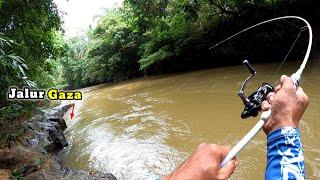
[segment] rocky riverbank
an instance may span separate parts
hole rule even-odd
[[[58,152],[68,145],[68,143],[64,135],[64,131],[67,127],[65,120],[63,118],[64,114],[68,111],[71,106],[70,104],[68,105],[61,105],[51,109],[42,111],[37,114],[23,124],[24,132],[22,136],[16,135],[11,135],[8,138],[8,147],[0,150],[0,179],[10,179],[8,178],[18,179],[22,178],[27,179],[107,179],[112,180],[116,179],[112,174],[108,173],[105,174],[97,172],[90,172],[83,170],[79,170],[68,167],[62,163],[57,155]]]

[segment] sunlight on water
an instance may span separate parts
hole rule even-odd
[[[204,142],[230,145],[234,145],[255,123],[255,119],[241,120],[240,115],[243,107],[240,100],[237,96],[237,92],[247,74],[246,70],[242,66],[213,69],[181,74],[157,76],[129,81],[107,86],[99,86],[83,89],[84,96],[83,101],[76,104],[76,117],[72,120],[68,120],[68,127],[66,135],[70,145],[63,153],[64,161],[72,167],[113,173],[119,179],[154,179],[161,174],[165,174],[171,171],[186,158],[190,155],[199,143]],[[302,86],[310,98],[310,103],[301,124],[307,170],[307,174],[310,179],[317,177],[320,171],[320,140],[318,142],[320,126],[319,118],[320,112],[320,75],[319,60],[314,60],[308,67],[303,77]],[[266,136],[261,132],[239,155],[240,163],[233,176],[234,179],[262,179],[264,175],[266,156]],[[272,83],[276,82],[279,77],[272,74],[270,70],[275,69],[277,65],[262,64],[255,66],[258,74],[250,84],[246,92],[251,92],[265,81]],[[296,63],[290,63],[283,71],[288,74],[292,73],[297,67]]]

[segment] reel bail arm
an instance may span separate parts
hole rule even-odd
[[[244,90],[248,81],[256,75],[256,71],[255,70],[251,65],[248,60],[244,60],[243,63],[248,69],[250,73],[250,74],[245,80],[242,85],[241,89],[239,90],[238,95],[241,99],[243,102],[244,106],[246,106],[250,105],[250,101],[245,95],[245,94]]]

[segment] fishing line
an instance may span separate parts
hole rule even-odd
[[[300,28],[299,26],[295,24],[290,22],[290,21],[284,19],[282,20],[288,23],[294,27],[295,27],[300,30],[301,30],[301,26]]]
[[[283,65],[287,59],[292,50],[300,36],[302,32],[308,29],[308,26],[304,26],[300,27],[296,25],[295,24],[288,21],[284,19],[284,21],[288,23],[294,27],[298,28],[300,30],[297,36],[289,50],[285,57],[278,68],[277,69],[273,76],[272,77],[273,80],[277,74],[278,75],[279,72]],[[278,84],[279,81],[278,80],[274,83],[277,84]]]
[[[290,48],[284,59],[282,61],[280,65],[277,69],[273,76],[273,78],[278,74],[283,65],[287,59],[292,50],[295,45],[301,34],[302,30],[301,29],[297,36]]]
[[[282,61],[280,65],[275,72],[272,77],[273,78],[277,75],[287,59],[292,50],[295,45],[301,34],[301,32],[306,31],[304,30],[308,29],[308,26],[304,26],[300,27],[297,25],[285,19],[281,19],[281,17],[279,18],[277,18],[262,22],[255,25],[242,30],[235,34],[217,43],[213,46],[208,49],[211,50],[216,47],[233,38],[236,36],[237,36],[246,31],[258,26],[278,19],[282,20],[286,22],[293,27],[298,29],[300,30],[296,38],[290,48],[284,59]],[[279,83],[276,80],[275,84]],[[290,19],[290,16],[286,16],[289,17]]]

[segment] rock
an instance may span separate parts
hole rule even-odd
[[[48,120],[49,121],[57,122],[59,126],[59,127],[63,132],[67,127],[65,120],[61,117],[49,117]]]
[[[30,173],[26,174],[26,176],[24,176],[24,179],[61,179],[90,180],[102,179],[111,180],[116,180],[116,177],[114,176],[110,173],[106,173],[92,172],[81,170],[76,169],[64,166],[60,161],[55,158],[47,158],[41,166],[43,170],[37,171],[33,171]]]
[[[65,137],[63,132],[67,127],[65,120],[64,121],[63,116],[68,110],[73,105],[61,105],[56,107],[49,110],[43,111],[42,115],[36,115],[23,125],[27,131],[28,129],[27,136],[27,141],[34,147],[41,145],[47,153],[53,153],[57,152],[67,146],[69,145]]]
[[[45,144],[45,150],[50,153],[53,153],[58,151],[62,149],[67,146],[68,146],[68,143],[62,131],[56,126],[49,126],[45,128],[48,133],[50,142],[49,140],[49,142],[46,146]]]
[[[71,105],[66,105],[62,106],[62,105],[56,107],[45,113],[44,121],[46,121],[42,124],[44,125],[45,132],[47,132],[47,140],[45,144],[45,150],[50,153],[58,152],[60,150],[69,145],[65,137],[63,132],[67,127],[65,120],[63,119],[63,115],[67,112]]]
[[[58,122],[62,128],[60,128],[64,130],[66,128],[66,124],[64,119],[63,118],[64,114],[73,106],[70,104],[66,105],[60,105],[51,109],[52,110],[47,111],[44,116],[47,121],[51,121]]]
[[[58,106],[53,108],[52,109],[50,112],[51,116],[54,116],[63,117],[63,116],[72,106],[72,104],[68,104],[64,105],[62,104]]]
[[[79,170],[71,168],[66,167],[65,169],[64,167],[64,178],[69,179],[75,179],[92,180],[100,179],[111,180],[116,180],[116,178],[113,174],[109,173],[104,173],[94,172],[90,172],[82,170]]]
[[[68,145],[68,144],[63,131],[67,128],[65,120],[63,118],[64,114],[72,107],[72,104],[68,105],[61,105],[51,109],[43,111],[41,115],[36,115],[23,124],[25,131],[25,137],[29,143],[28,146],[22,146],[16,143],[14,145],[11,149],[3,150],[0,149],[0,179],[7,177],[10,177],[12,170],[22,169],[21,173],[24,179],[80,179],[91,180],[99,179],[116,180],[116,177],[109,173],[90,172],[88,171],[74,169],[66,166],[61,163],[57,156],[57,152],[58,152]],[[6,169],[10,170],[7,173]]]

